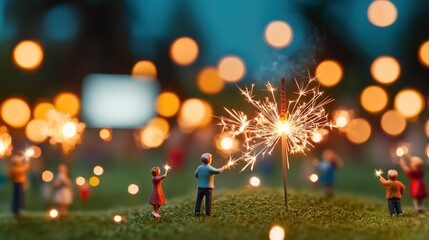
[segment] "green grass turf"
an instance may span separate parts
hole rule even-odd
[[[279,189],[247,189],[239,192],[235,191],[214,191],[213,217],[193,217],[194,196],[172,199],[166,205],[161,208],[161,220],[150,217],[151,206],[119,208],[101,211],[71,212],[69,216],[62,219],[51,220],[43,212],[28,212],[17,220],[10,214],[0,214],[0,239],[158,239],[268,239],[270,227],[277,224],[285,228],[287,239],[426,239],[429,234],[429,215],[416,215],[409,206],[404,207],[405,215],[394,219],[389,217],[386,201],[341,195],[328,198],[319,193],[291,191],[289,195],[289,209],[285,212],[283,204],[283,192]],[[119,224],[113,223],[112,218],[116,214],[126,215],[126,222]]]

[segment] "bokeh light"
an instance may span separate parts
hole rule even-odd
[[[105,172],[104,171],[103,167],[99,166],[95,166],[93,169],[94,176],[95,175],[99,176],[101,175]]]
[[[317,132],[314,132],[311,137],[312,141],[316,143],[319,143],[322,139],[323,138],[321,133]]]
[[[55,106],[52,104],[48,102],[40,102],[34,107],[33,114],[34,119],[46,119],[47,117],[47,112],[52,109],[55,109]]]
[[[423,65],[426,67],[429,67],[429,41],[426,41],[420,46],[418,56],[421,63]]]
[[[233,141],[231,137],[223,137],[225,138],[221,139],[220,144],[222,149],[225,150],[230,150],[233,146]]]
[[[213,111],[210,105],[206,102],[199,99],[193,98],[185,101],[182,106],[180,112],[178,121],[180,126],[185,129],[191,129],[200,127],[204,127],[210,123],[212,119]]]
[[[272,240],[283,240],[285,237],[285,231],[282,227],[278,226],[273,226],[270,231],[269,234],[269,239]]]
[[[80,176],[78,177],[77,177],[75,181],[78,186],[81,186],[85,184],[86,182],[85,178],[81,176]]]
[[[405,130],[407,123],[405,117],[398,112],[394,110],[390,110],[383,114],[383,115],[381,119],[381,126],[384,131],[385,132],[390,135],[395,136],[400,134]]]
[[[100,181],[98,177],[94,176],[92,176],[89,180],[89,184],[94,187],[98,186],[100,183]]]
[[[343,70],[341,66],[337,61],[331,60],[324,60],[323,62],[319,63],[319,64],[316,69],[316,77],[320,84],[326,87],[332,87],[336,85],[341,81],[343,74]]]
[[[341,109],[336,109],[333,113],[333,120],[334,124],[338,127],[340,131],[345,131],[346,127],[352,119],[353,112],[350,110],[343,109],[339,108]]]
[[[391,84],[397,80],[401,72],[401,67],[398,61],[394,58],[390,56],[381,56],[377,58],[376,58],[371,65],[371,74],[375,80],[379,82],[380,83],[387,85]]]
[[[412,118],[417,116],[423,111],[425,102],[422,94],[416,90],[412,89],[404,89],[397,93],[395,97],[394,102],[394,108],[405,117],[408,118]]]
[[[130,184],[128,187],[128,193],[134,195],[138,193],[139,191],[139,187],[135,184]]]
[[[313,173],[313,175],[312,173],[309,177],[309,180],[314,183],[318,181],[319,178],[318,175]]]
[[[156,127],[162,131],[165,140],[168,137],[170,128],[168,121],[162,118],[157,117],[152,119],[148,122],[148,125]]]
[[[391,25],[396,21],[398,13],[397,10],[396,6],[391,2],[387,0],[377,0],[375,1],[374,1],[369,5],[367,13],[368,19],[373,25],[380,27],[386,27]]]
[[[114,215],[113,220],[115,223],[121,223],[122,222],[124,218],[122,216],[118,215]]]
[[[54,175],[51,171],[45,170],[44,172],[43,170],[42,176],[42,180],[45,182],[51,182],[53,180],[54,176]]]
[[[25,129],[25,133],[28,139],[33,142],[40,143],[44,141],[48,138],[47,131],[48,133],[48,125],[46,121],[39,119],[32,119],[27,125]]]
[[[271,46],[275,48],[283,48],[289,46],[293,39],[293,33],[292,29],[288,23],[281,21],[272,21],[272,22],[268,24],[265,30],[264,37],[266,42]]]
[[[43,56],[44,56],[43,50],[40,44],[34,41],[28,40],[24,40],[17,44],[13,51],[13,59],[15,64],[22,69],[31,71],[37,69],[41,64],[43,60]]]
[[[1,118],[2,116],[4,122],[10,126],[15,128],[19,128],[23,127],[27,124],[30,119],[31,115],[31,112],[29,107],[27,103],[23,100],[19,98],[9,98],[4,101],[1,106]]]
[[[170,48],[170,56],[173,61],[177,64],[182,66],[186,66],[191,64],[195,61],[198,56],[199,49],[197,44],[192,38],[186,37],[183,37],[176,39],[172,44]]]
[[[198,73],[197,78],[197,85],[200,90],[204,93],[209,94],[216,94],[220,92],[224,87],[224,82],[222,78],[221,78],[217,69],[213,67],[205,67]]]
[[[242,79],[246,73],[246,68],[244,62],[239,58],[235,56],[227,56],[222,59],[221,60],[218,65],[218,70],[219,74],[225,81],[232,82],[236,82]]]
[[[156,79],[157,77],[157,69],[154,63],[150,61],[146,60],[141,60],[143,61],[139,61],[133,66],[131,74],[135,77],[142,77],[152,79]]]
[[[171,117],[175,115],[179,110],[180,106],[180,100],[178,96],[174,93],[170,92],[162,92],[158,97],[156,103],[156,109],[159,115],[163,116],[164,117]]]
[[[367,111],[371,113],[376,113],[380,112],[387,106],[388,102],[388,95],[386,91],[382,88],[378,86],[367,86],[362,92],[360,96],[360,102],[363,108]]]
[[[254,176],[250,178],[249,182],[251,186],[255,187],[259,187],[261,183],[260,179],[258,177]]]
[[[361,144],[367,141],[369,138],[371,134],[371,127],[368,121],[362,118],[356,118],[351,120],[347,127],[346,131],[346,135],[349,140],[353,143],[357,144]]]
[[[55,209],[51,209],[49,212],[49,216],[54,219],[55,218],[57,218],[59,214],[59,212]]]
[[[65,92],[58,94],[54,99],[54,104],[56,109],[61,112],[70,114],[70,118],[75,116],[79,113],[80,109],[80,101],[78,97],[74,94],[69,92]]]
[[[136,140],[139,142],[141,147],[146,149],[151,148],[156,148],[160,146],[164,141],[165,137],[163,132],[158,126],[152,125],[147,125],[147,126],[141,129],[137,130],[136,136]]]
[[[99,136],[103,141],[108,142],[112,140],[112,129],[108,128],[104,128],[99,131]]]

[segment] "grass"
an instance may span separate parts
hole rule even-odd
[[[404,207],[405,215],[397,218],[390,218],[387,209],[387,203],[384,201],[341,195],[331,198],[327,198],[319,193],[309,192],[291,192],[289,196],[289,210],[285,211],[283,207],[283,196],[282,191],[275,189],[247,189],[240,192],[228,191],[215,191],[212,217],[193,217],[194,196],[173,199],[165,206],[161,208],[162,219],[154,219],[149,216],[150,206],[122,208],[102,211],[72,212],[67,218],[51,220],[43,212],[29,212],[18,219],[9,214],[0,214],[0,239],[268,239],[269,231],[272,226],[276,224],[286,228],[286,239],[426,239],[429,234],[429,215],[415,215],[409,206]],[[119,224],[113,223],[112,218],[116,214],[122,214],[126,216],[126,222]]]

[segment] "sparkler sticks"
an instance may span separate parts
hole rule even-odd
[[[254,165],[259,157],[263,158],[266,154],[271,155],[277,143],[281,141],[282,168],[284,185],[285,199],[285,208],[287,208],[287,170],[289,167],[288,155],[299,152],[303,153],[313,147],[317,141],[313,140],[314,135],[318,133],[322,129],[334,126],[329,120],[328,115],[324,108],[328,104],[334,100],[323,96],[323,92],[320,91],[315,78],[311,78],[306,82],[302,84],[295,80],[297,91],[292,94],[297,97],[291,100],[286,98],[286,78],[281,78],[280,105],[280,109],[278,109],[275,93],[275,88],[268,82],[265,86],[270,95],[260,100],[255,98],[253,94],[253,85],[249,88],[240,89],[241,93],[250,104],[255,108],[256,112],[252,115],[248,115],[241,111],[224,108],[229,115],[226,117],[219,117],[222,128],[222,133],[227,132],[232,138],[242,138],[243,148],[240,155],[235,158],[231,158],[228,163],[232,165],[239,161],[244,161],[245,165],[242,169],[242,171],[248,167],[253,169]]]

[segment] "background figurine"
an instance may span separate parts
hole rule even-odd
[[[56,179],[54,183],[56,190],[55,196],[54,197],[54,201],[57,206],[59,215],[64,216],[68,214],[68,208],[71,203],[72,203],[73,199],[73,195],[71,187],[72,186],[71,181],[68,175],[68,167],[64,164],[60,164],[58,167],[58,173]]]
[[[214,186],[214,174],[219,174],[229,167],[225,165],[221,168],[217,169],[211,166],[212,159],[212,155],[209,153],[204,153],[201,157],[203,164],[199,166],[196,170],[195,175],[198,180],[198,190],[196,199],[195,212],[195,216],[200,216],[201,204],[203,199],[205,196],[205,212],[206,216],[211,216],[212,194]]]
[[[15,215],[19,215],[24,208],[25,199],[24,196],[24,187],[27,187],[28,181],[26,174],[30,169],[30,162],[24,160],[24,156],[14,155],[12,158],[12,162],[9,171],[9,175],[11,180],[13,184],[13,194],[12,207],[12,211]]]
[[[329,149],[327,149],[323,151],[322,156],[322,161],[320,162],[316,159],[314,160],[314,164],[315,164],[319,173],[319,180],[321,184],[325,187],[325,194],[328,196],[332,196],[334,193],[334,187],[336,180],[335,173],[337,168],[341,167],[343,166],[343,162],[336,152],[333,151]]]
[[[152,181],[153,185],[153,189],[150,197],[149,204],[153,206],[153,210],[151,213],[153,217],[158,218],[160,217],[159,211],[160,207],[166,203],[165,198],[162,187],[162,180],[167,177],[167,173],[168,171],[166,170],[165,174],[160,176],[161,171],[159,167],[157,166],[156,166],[152,168],[151,172],[153,176]]]
[[[424,181],[424,173],[423,166],[424,168],[424,163],[422,159],[418,157],[413,156],[409,158],[410,167],[405,163],[404,159],[401,158],[399,163],[406,175],[410,180],[410,194],[413,199],[414,208],[416,213],[424,213],[423,201],[428,195],[426,187]]]
[[[386,197],[388,200],[388,206],[391,218],[395,216],[395,214],[401,216],[403,213],[401,206],[400,200],[405,190],[405,187],[403,183],[397,180],[398,176],[398,172],[395,170],[389,170],[388,173],[388,178],[389,180],[384,179],[381,175],[380,173],[379,178],[380,183],[386,188]]]
[[[89,198],[90,194],[90,190],[89,185],[88,183],[84,183],[81,187],[80,185],[79,191],[80,195],[80,199],[82,203],[86,203]]]

